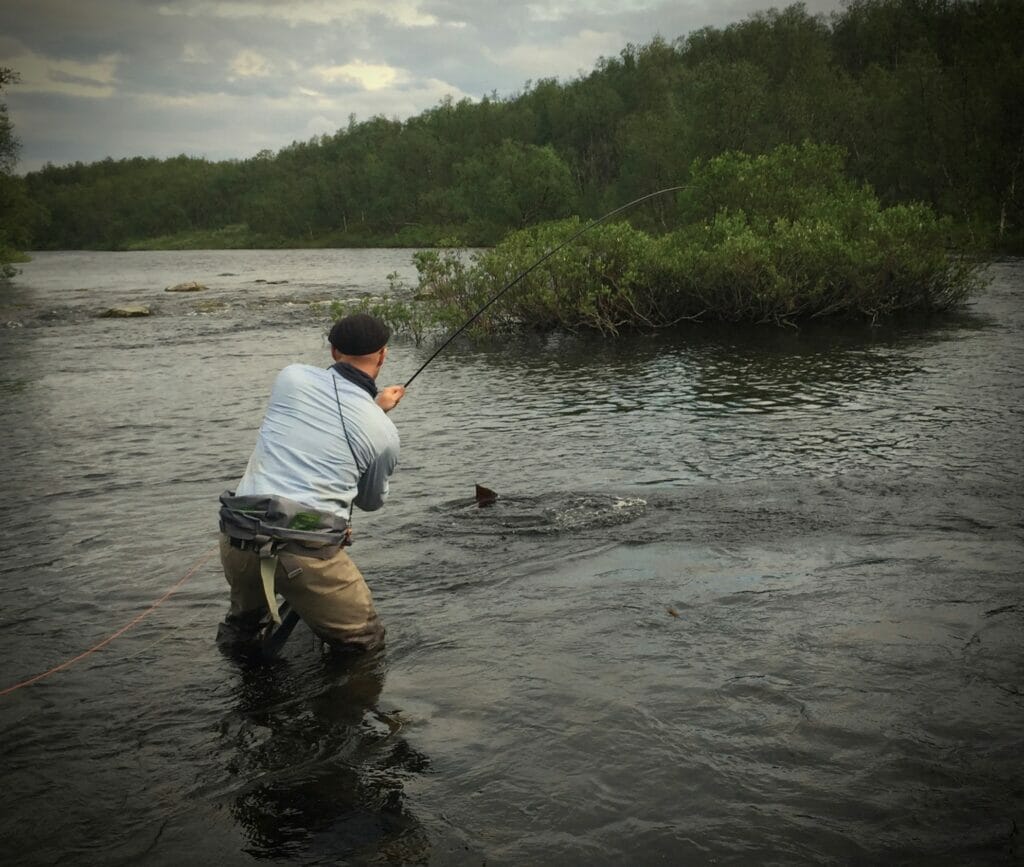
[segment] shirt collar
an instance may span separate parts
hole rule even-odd
[[[363,389],[373,397],[377,397],[378,391],[374,379],[367,374],[347,362],[339,361],[329,368],[337,372],[341,377]]]

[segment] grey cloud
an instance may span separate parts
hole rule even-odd
[[[90,77],[74,75],[57,70],[51,73],[51,78],[56,81],[66,83],[83,85],[88,87],[101,88],[108,86],[108,82],[103,81]]]
[[[138,46],[145,47],[174,37],[179,30],[172,21],[128,0],[101,0],[97,2],[62,2],[58,0],[4,0],[0,7],[0,30],[35,51],[51,56],[82,61],[113,53],[130,53]]]
[[[47,161],[61,162],[149,154],[164,156],[184,151],[214,158],[246,157],[263,148],[275,149],[346,122],[349,112],[362,119],[375,115],[406,117],[435,106],[445,90],[478,98],[493,91],[504,97],[520,91],[526,81],[557,73],[543,69],[546,57],[559,57],[562,75],[591,70],[601,52],[615,54],[629,42],[646,43],[657,34],[670,40],[707,25],[719,27],[772,5],[753,1],[625,3],[615,0],[562,2],[558,14],[531,16],[525,4],[498,0],[423,0],[418,9],[438,19],[436,26],[404,26],[381,10],[344,23],[318,24],[253,16],[223,18],[204,13],[160,15],[161,5],[181,10],[210,9],[189,0],[96,0],[0,0],[0,66],[23,49],[44,57],[88,64],[116,56],[113,98],[79,97],[11,88],[7,96],[17,133],[23,142],[21,171]],[[372,91],[340,78],[329,83],[316,75],[315,67],[342,66],[355,60],[401,68],[409,74],[389,88]],[[74,66],[50,73],[50,79],[73,85],[94,85],[86,71]],[[838,9],[841,0],[806,0],[809,13]],[[239,66],[232,66],[243,51],[253,53]],[[578,39],[585,30],[598,34],[597,38]],[[514,49],[519,66],[508,61]],[[322,100],[303,91],[323,93]]]
[[[263,149],[277,150],[295,140],[307,140],[306,128],[317,116],[317,112],[297,106],[284,108],[262,107],[258,109],[243,101],[229,100],[172,112],[159,103],[135,98],[84,100],[52,95],[34,95],[11,100],[11,108],[25,123],[22,158],[17,169],[22,172],[40,168],[46,162],[62,164],[78,161],[90,162],[110,157],[118,159],[136,156],[170,157],[181,153],[211,159],[246,158]],[[60,126],[52,124],[53,117],[61,117]],[[76,130],[74,137],[67,137],[66,129]],[[343,116],[337,118],[337,127],[344,124]]]

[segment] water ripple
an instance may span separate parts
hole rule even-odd
[[[277,664],[255,668],[218,655],[211,638],[226,603],[225,582],[214,562],[117,642],[0,704],[5,782],[0,838],[19,841],[18,863],[193,860],[200,845],[208,861],[512,863],[909,863],[913,861],[1011,863],[1020,856],[1013,828],[1023,806],[1017,772],[1024,714],[1020,576],[1024,265],[999,263],[990,290],[958,317],[881,329],[817,327],[798,332],[706,327],[617,339],[533,336],[452,346],[419,377],[397,413],[404,451],[386,509],[356,516],[353,556],[367,576],[389,631],[387,654],[364,669],[325,660],[309,630],[299,627]],[[325,364],[323,297],[385,290],[389,270],[411,271],[407,251],[217,251],[182,254],[40,254],[2,300],[3,342],[3,575],[7,591],[0,635],[7,682],[44,671],[101,640],[151,605],[216,541],[216,496],[241,474],[276,370],[290,362]],[[403,382],[433,348],[395,339],[384,378]],[[133,321],[93,319],[96,307],[151,302],[157,315]],[[208,311],[162,289],[189,278],[209,283]],[[475,483],[499,492],[492,508],[476,507]]]

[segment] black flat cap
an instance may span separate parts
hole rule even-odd
[[[339,352],[346,355],[357,356],[368,355],[378,351],[388,342],[391,332],[388,326],[379,318],[363,313],[357,313],[338,320],[333,326],[329,334],[329,342]]]

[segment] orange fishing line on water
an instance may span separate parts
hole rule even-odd
[[[50,669],[0,691],[0,696],[6,695],[26,686],[30,685],[66,668],[97,651],[130,629],[151,613],[179,589],[188,579],[192,577],[217,549],[214,547],[202,555],[196,562],[167,592],[148,608],[142,612],[127,624],[92,647],[76,656]]]

